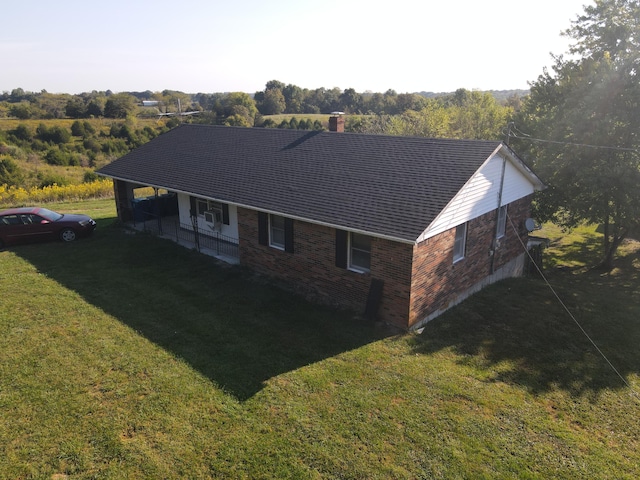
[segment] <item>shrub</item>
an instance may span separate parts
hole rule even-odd
[[[49,128],[42,122],[37,128],[36,132],[39,139],[45,142],[52,143],[57,145],[66,143],[71,140],[71,134],[66,128],[56,125]]]
[[[31,141],[33,138],[33,134],[31,130],[27,125],[23,124],[18,124],[16,128],[10,132],[16,139],[26,141]]]
[[[86,121],[84,121],[83,124],[84,129],[86,133],[91,135],[96,133],[96,131],[92,124],[90,122]]]
[[[15,206],[38,203],[42,203],[58,201],[81,200],[92,198],[109,198],[113,196],[113,186],[111,180],[105,179],[89,183],[85,183],[78,185],[63,185],[55,184],[27,189],[19,187],[0,185],[0,204]]]
[[[156,137],[157,136],[157,132],[152,129],[151,127],[147,126],[145,126],[142,131],[142,135],[144,136],[146,140],[150,140]]]
[[[176,118],[177,117],[173,117],[168,121],[167,121],[166,126],[169,130],[170,129],[174,128],[180,125],[180,119]]]
[[[23,180],[23,176],[21,171],[17,164],[10,158],[6,157],[0,157],[0,185],[4,184],[11,185],[19,185]]]
[[[9,108],[9,115],[23,120],[31,118],[32,114],[31,105],[26,102],[22,102],[17,104],[13,105]]]
[[[74,121],[71,127],[71,133],[73,136],[82,137],[86,136],[86,131],[84,125],[84,123],[79,121],[80,120],[75,120],[77,121]]]
[[[102,145],[102,150],[105,154],[112,155],[122,155],[129,152],[129,148],[125,141],[121,139],[113,139],[111,140],[106,140]]]
[[[65,186],[70,183],[68,179],[61,175],[55,174],[47,174],[42,176],[39,185],[40,188],[50,187],[56,185],[61,186]]]
[[[102,147],[98,140],[97,139],[93,137],[88,137],[90,138],[86,138],[83,142],[83,146],[86,150],[94,153],[98,153],[101,151]]]
[[[93,171],[86,171],[83,178],[83,183],[90,183],[98,181],[101,178]]]
[[[47,151],[45,158],[46,162],[50,165],[66,166],[70,164],[70,156],[66,153],[57,148],[52,148]]]

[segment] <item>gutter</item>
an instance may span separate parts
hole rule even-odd
[[[389,235],[372,232],[355,228],[351,228],[344,226],[293,215],[278,211],[265,209],[250,205],[234,202],[228,200],[197,194],[198,197],[205,199],[228,204],[243,208],[286,217],[304,222],[352,232],[405,244],[412,245],[417,244],[416,240],[410,240]],[[135,184],[142,185],[158,189],[162,189],[186,195],[192,196],[196,195],[192,192],[183,191],[173,188],[168,188],[167,186],[144,183],[143,184],[133,180],[95,172],[100,176]]]

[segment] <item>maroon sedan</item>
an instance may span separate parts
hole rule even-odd
[[[96,227],[96,223],[90,216],[75,214],[61,214],[45,208],[35,207],[22,207],[0,211],[0,248],[11,244],[58,239],[67,242],[73,241],[77,238],[90,235]]]

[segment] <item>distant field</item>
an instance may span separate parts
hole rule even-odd
[[[20,124],[29,126],[34,131],[40,124],[44,124],[49,127],[55,125],[62,126],[70,129],[72,125],[77,119],[27,119],[23,120],[12,118],[0,118],[0,130],[13,130]],[[82,122],[88,122],[99,131],[110,128],[113,123],[123,123],[126,119],[114,119],[102,118],[78,119]],[[148,125],[155,126],[165,121],[154,118],[136,118],[135,122],[137,126],[142,127]]]
[[[325,127],[329,125],[328,124],[329,114],[281,114],[277,115],[267,115],[263,117],[266,119],[272,119],[276,123],[280,123],[283,119],[288,121],[292,118],[301,119],[310,119],[314,121],[318,120],[323,123]]]

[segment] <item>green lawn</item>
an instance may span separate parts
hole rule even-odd
[[[421,335],[392,333],[346,314],[309,304],[238,267],[222,266],[212,259],[154,237],[126,233],[115,222],[112,200],[54,206],[56,210],[89,212],[99,221],[95,236],[71,244],[55,243],[16,247],[0,252],[0,478],[530,478],[635,478],[639,477],[640,399],[640,248],[636,242],[625,243],[616,269],[609,274],[588,270],[597,237],[582,229],[572,244],[564,245],[557,231],[545,260],[549,280],[596,343],[635,391],[630,390],[612,371],[538,277],[504,281],[486,289],[427,326]]]

